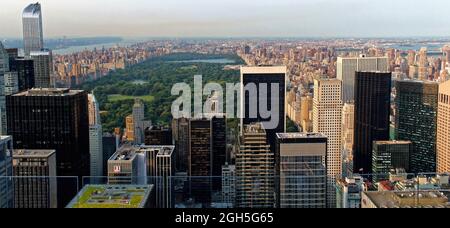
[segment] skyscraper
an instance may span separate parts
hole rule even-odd
[[[355,122],[354,145],[354,172],[372,173],[372,155],[373,141],[389,140],[390,126],[390,104],[391,82],[391,73],[387,72],[356,72],[355,89]]]
[[[134,126],[134,141],[136,144],[140,144],[144,143],[144,135],[145,127],[144,129],[145,110],[145,106],[142,100],[140,99],[135,99],[135,104],[133,105],[133,109],[132,113]]]
[[[225,207],[233,208],[235,204],[236,200],[236,166],[234,165],[229,165],[227,162],[222,168],[222,202],[227,206]]]
[[[99,177],[103,176],[103,144],[102,142],[103,138],[103,134],[100,115],[99,110],[99,105],[94,95],[89,93],[88,98],[88,102],[89,124],[89,134],[90,168],[90,176]]]
[[[51,88],[52,86],[52,78],[51,80],[52,72],[52,53],[48,50],[43,50],[39,51],[31,51],[30,56],[33,61],[35,81],[35,87],[40,88]]]
[[[277,207],[282,208],[327,208],[327,171],[324,162],[327,163],[327,137],[323,134],[295,133],[283,133],[278,135],[278,144],[275,156],[276,158],[276,179]]]
[[[7,72],[9,72],[9,56],[5,49],[4,48],[2,43],[0,41],[0,125],[0,135],[6,135],[6,129],[7,131],[6,122],[6,117],[5,90],[5,86],[4,77]]]
[[[376,181],[383,180],[387,180],[388,176],[391,170],[396,169],[405,169],[406,171],[410,170],[410,153],[413,147],[411,141],[375,141],[373,146],[372,163],[372,170]]]
[[[274,150],[276,146],[276,133],[284,133],[286,130],[286,113],[285,109],[286,87],[286,80],[287,70],[285,66],[279,67],[272,66],[268,67],[241,67],[241,128],[245,125],[256,123],[263,123],[272,150]],[[266,117],[264,111],[272,111],[271,113],[276,116]],[[273,124],[277,126],[269,126]],[[240,130],[243,132],[244,128]]]
[[[23,58],[22,56],[11,61],[12,64],[10,64],[10,70],[14,72],[17,72],[18,76],[18,82],[19,80],[18,88],[19,92],[21,92],[32,88],[35,87],[35,80],[34,63],[32,59]]]
[[[397,93],[395,101],[396,112],[395,119],[396,140],[408,140],[413,142],[413,149],[410,154],[410,170],[406,170],[413,173],[428,172],[436,172],[436,136],[438,104],[438,95],[439,85],[435,82],[411,81],[396,81],[395,86]]]
[[[172,137],[172,130],[161,126],[153,126],[145,129],[145,145],[171,145],[173,144]]]
[[[184,117],[179,119],[174,119],[172,123],[173,134],[173,138],[175,143],[176,157],[176,172],[186,172],[188,169],[188,158],[190,143],[190,127],[189,129],[190,121]]]
[[[212,167],[213,185],[213,189],[217,191],[221,189],[221,183],[222,169],[223,165],[225,165],[227,157],[227,141],[226,139],[227,127],[225,115],[217,114],[211,118],[212,140]]]
[[[211,119],[202,118],[200,119],[190,119],[190,144],[188,160],[188,176],[192,177],[190,189],[192,197],[199,203],[208,204],[211,202],[212,185],[211,181],[212,171],[212,136]]]
[[[259,122],[254,124],[246,125],[245,124],[243,134],[239,142],[239,150],[236,156],[236,207],[241,208],[273,208],[275,205],[275,158],[274,154],[270,149],[267,138],[267,134],[263,126]]]
[[[337,64],[337,78],[343,82],[343,102],[347,103],[355,100],[355,73],[358,71],[386,71],[389,69],[388,58],[386,57],[366,57],[364,54],[359,57],[350,57],[348,58],[338,57]]]
[[[24,9],[22,16],[23,24],[23,34],[24,46],[25,56],[29,56],[32,51],[39,51],[44,48],[43,35],[43,30],[42,15],[41,6],[39,3],[31,4]]]
[[[5,96],[11,95],[15,93],[19,92],[19,82],[18,73],[13,71],[9,71],[11,72],[6,72],[4,76],[4,92]]]
[[[57,192],[56,155],[54,150],[14,150],[13,159],[13,172],[15,177],[14,182],[14,186],[15,208],[57,208]]]
[[[343,106],[341,98],[342,96],[341,90],[342,86],[342,82],[337,79],[321,79],[319,80],[315,80],[314,87],[313,118],[313,132],[321,133],[328,138],[326,158],[323,160],[327,170],[328,182],[327,203],[329,208],[332,208],[336,206],[336,196],[334,187],[336,183],[336,178],[340,178],[342,174],[342,110]]]
[[[14,204],[13,203],[13,181],[11,177],[13,176],[12,159],[13,147],[12,136],[0,136],[0,208],[13,208]]]
[[[437,128],[437,173],[443,173],[450,172],[450,119],[450,81],[447,81],[439,85],[438,115]]]
[[[8,132],[14,137],[14,145],[16,149],[48,149],[56,151],[57,163],[57,172],[58,176],[89,176],[90,168],[89,139],[88,97],[86,92],[77,90],[61,89],[33,89],[13,95],[7,97],[8,125]],[[68,178],[58,181],[58,192],[65,192],[62,194],[58,195],[58,206],[61,207],[66,205],[73,196],[71,193],[76,190],[76,183]]]
[[[173,188],[172,187],[172,178],[174,175],[174,155],[175,157],[174,150],[174,146],[165,146],[161,147],[156,157],[156,174],[157,178],[156,185],[156,203],[157,207],[162,208],[172,208],[175,204],[174,200],[174,196],[172,193]]]
[[[360,176],[353,177],[346,177],[345,179],[341,179],[337,181],[336,188],[337,208],[361,208],[361,194],[364,189],[364,179]]]
[[[354,133],[354,103],[347,103],[343,105],[342,120],[342,161],[343,165],[342,168],[343,178],[353,174],[353,155]]]

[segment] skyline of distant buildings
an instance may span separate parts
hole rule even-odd
[[[44,47],[40,4],[31,4],[23,11],[24,48],[25,56],[19,56],[19,49],[6,49],[0,41],[0,124],[0,207],[36,208],[105,206],[111,204],[124,207],[191,208],[336,208],[433,207],[448,207],[448,198],[450,163],[449,134],[450,108],[450,44],[434,57],[427,47],[409,51],[378,47],[376,41],[334,40],[312,40],[294,41],[272,40],[209,40],[205,41],[155,40],[129,46],[88,50],[65,55],[55,55]],[[245,62],[244,66],[226,65],[223,70],[240,70],[240,120],[230,120],[225,113],[220,113],[218,94],[214,93],[207,98],[212,104],[212,111],[196,118],[174,119],[170,126],[154,125],[147,117],[150,111],[143,99],[136,98],[125,117],[125,124],[108,133],[102,128],[100,104],[90,91],[71,89],[85,82],[108,76],[109,72],[127,68],[157,56],[188,52],[200,54],[236,54]],[[424,203],[413,202],[419,196],[410,193],[419,188],[424,190]],[[72,197],[87,194],[88,202]]]

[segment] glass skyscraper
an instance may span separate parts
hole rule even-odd
[[[395,100],[396,108],[395,122],[396,140],[409,140],[413,142],[414,148],[411,152],[410,157],[411,162],[409,171],[414,173],[427,172],[436,172],[436,149],[437,127],[438,94],[439,86],[437,82],[408,81],[397,81],[395,87],[396,87],[397,95]]]
[[[24,46],[25,56],[29,56],[32,51],[39,51],[44,48],[43,40],[43,36],[42,15],[41,6],[38,2],[34,4],[31,4],[25,8],[22,15],[23,23],[23,34]]]

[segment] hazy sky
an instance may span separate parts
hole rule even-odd
[[[223,36],[230,37],[255,36],[300,37],[323,36],[367,37],[380,36],[450,36],[450,1],[446,0],[287,0],[41,0],[44,19],[44,32],[46,37],[65,36],[132,36],[136,37],[155,36],[174,36],[178,37],[207,36]],[[26,0],[0,0],[0,37],[21,37],[21,11],[32,1]]]

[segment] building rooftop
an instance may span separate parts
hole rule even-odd
[[[41,13],[41,6],[39,2],[37,3],[31,4],[26,7],[23,12],[23,17],[39,17]]]
[[[170,157],[174,153],[175,147],[176,146],[172,146],[168,145],[169,146],[138,146],[136,149],[140,151],[146,151],[150,150],[159,151],[157,154],[158,157]]]
[[[244,126],[244,133],[263,133],[265,134],[266,132],[262,124],[260,123],[255,123],[253,124],[249,124]]]
[[[326,136],[324,134],[320,133],[277,133],[277,138],[282,139],[288,139],[305,138],[326,138]]]
[[[438,191],[423,191],[419,193],[413,192],[396,192],[387,191],[383,192],[363,192],[378,208],[450,208],[450,205],[447,197],[442,193]]]
[[[390,141],[375,141],[376,144],[381,145],[400,145],[398,144],[405,145],[412,144],[412,142],[410,141],[402,141],[392,140]]]
[[[152,185],[86,185],[68,205],[67,208],[144,208],[149,200],[153,190],[154,186]]]
[[[16,158],[46,158],[56,153],[56,151],[54,150],[32,150],[26,149],[28,150],[14,150],[13,153],[13,157]]]
[[[241,67],[241,74],[286,74],[287,70],[286,66],[266,66],[248,67],[243,67],[245,66]]]
[[[33,89],[12,95],[13,96],[70,96],[78,94],[84,91],[80,90],[71,90],[67,88],[33,88]]]
[[[135,148],[131,145],[129,144],[127,144],[123,146],[116,151],[109,160],[110,161],[129,161],[133,160],[136,156],[136,152]]]

